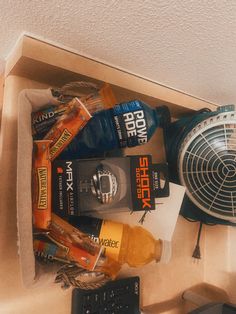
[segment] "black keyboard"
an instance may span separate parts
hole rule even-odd
[[[84,290],[77,288],[74,289],[72,295],[72,314],[140,314],[139,305],[139,277],[130,277],[126,278],[109,282],[101,288],[92,290]]]

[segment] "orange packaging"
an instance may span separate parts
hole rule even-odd
[[[32,180],[32,198],[33,220],[33,224],[35,228],[40,229],[47,229],[50,223],[51,219],[51,162],[49,158],[49,152],[51,141],[49,140],[41,140],[33,142],[33,157]]]
[[[78,98],[74,98],[67,106],[68,107],[64,114],[61,116],[44,138],[46,140],[53,140],[50,149],[50,157],[51,161],[55,159],[72,140],[80,130],[84,127],[91,117],[91,115],[83,104]]]
[[[104,103],[104,109],[108,109],[114,107],[117,103],[117,101],[112,90],[110,85],[107,83],[105,83],[101,89],[100,88],[99,93],[103,99]]]
[[[95,267],[103,250],[101,246],[97,243],[89,238],[89,236],[73,226],[53,213],[52,214],[52,221],[50,227],[50,231],[48,237],[53,241],[58,244],[68,248],[68,252],[67,259],[78,264],[80,266],[88,270],[92,271]]]
[[[117,103],[116,99],[110,86],[108,83],[105,83],[99,91],[81,98],[82,101],[88,110],[92,115],[98,111],[108,109],[114,107]]]
[[[119,272],[121,268],[121,264],[118,262],[107,256],[102,256],[99,260],[97,265],[96,267],[96,271],[99,272],[103,273],[107,275],[113,279],[113,280],[117,277],[118,273]]]

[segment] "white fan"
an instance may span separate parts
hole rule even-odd
[[[186,192],[191,201],[199,208],[208,214],[215,217],[236,223],[236,112],[229,111],[218,114],[207,119],[196,125],[183,141],[178,156],[178,171],[180,180],[182,185],[186,186]]]

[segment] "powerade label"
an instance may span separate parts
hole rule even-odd
[[[123,224],[111,221],[102,220],[92,217],[81,216],[79,217],[74,217],[70,219],[70,223],[76,227],[83,232],[87,234],[96,242],[103,246],[105,250],[105,255],[110,257],[117,261],[118,261],[123,233]]]
[[[113,116],[115,128],[117,132],[120,144],[120,147],[130,147],[140,145],[147,143],[148,139],[146,118],[145,117],[145,112],[142,103],[139,101],[133,101],[129,102],[116,105],[113,109]]]

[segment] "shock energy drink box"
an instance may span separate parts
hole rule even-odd
[[[134,155],[136,156],[103,158],[82,160],[55,160],[53,163],[52,175],[53,197],[53,211],[60,216],[66,219],[70,216],[84,215],[91,212],[100,212],[107,213],[113,211],[142,211],[147,212],[155,209],[155,200],[160,197],[165,197],[169,195],[168,172],[166,164],[152,164],[152,159],[150,155]],[[160,177],[164,178],[165,184],[162,186]]]

